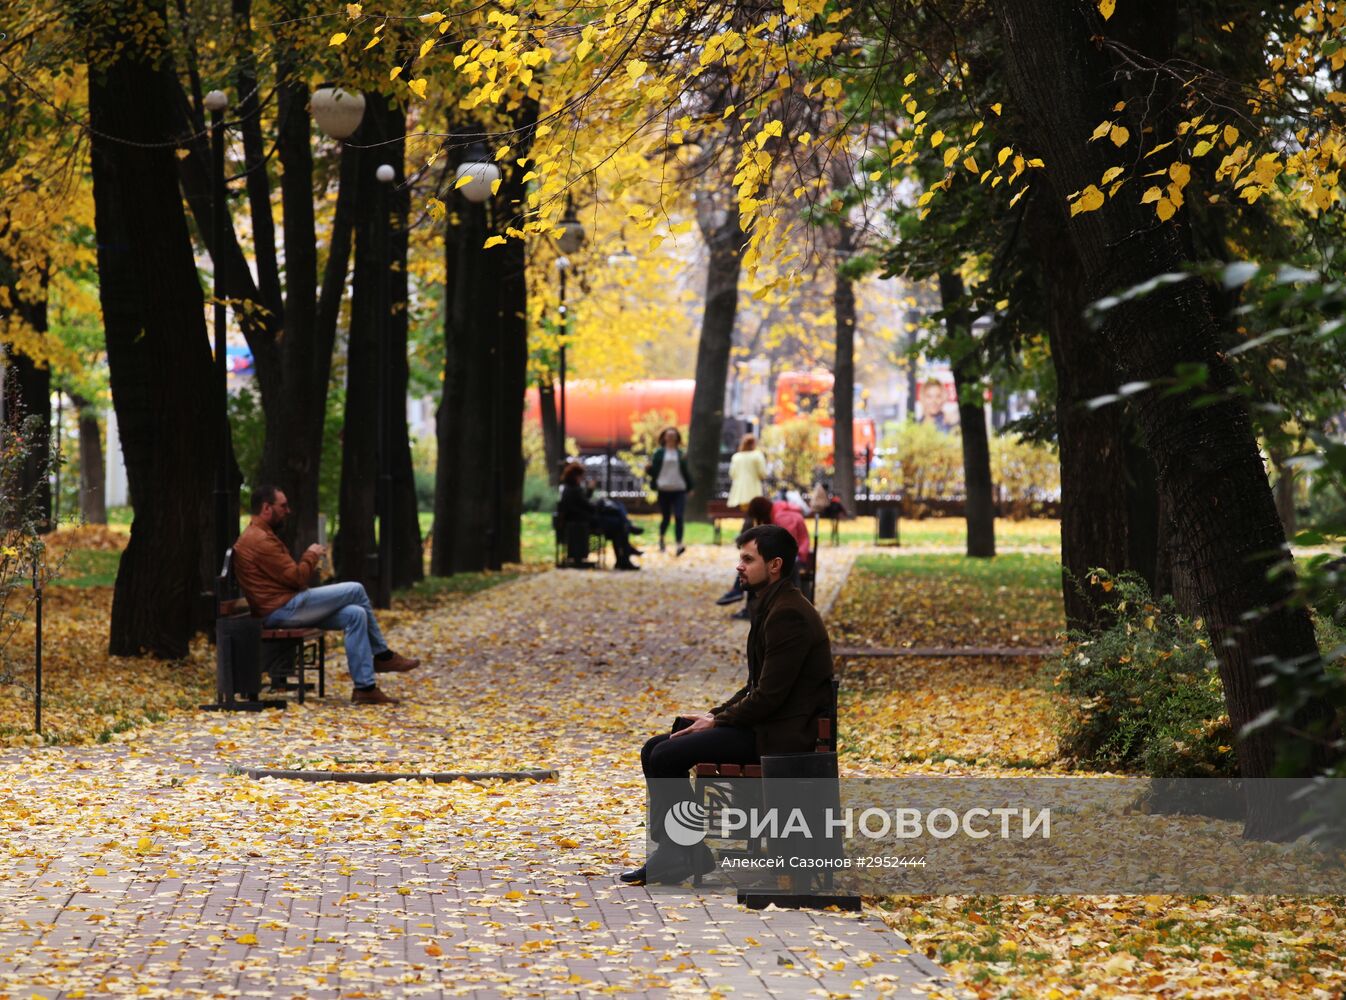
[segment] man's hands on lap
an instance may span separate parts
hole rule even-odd
[[[708,712],[697,716],[684,715],[679,717],[694,720],[691,725],[672,733],[673,738],[685,735],[689,733],[705,731],[714,728],[714,716]]]

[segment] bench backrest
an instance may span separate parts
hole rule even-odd
[[[233,547],[226,550],[220,573],[216,580],[217,617],[227,617],[249,611],[249,606],[240,593],[236,577],[233,571]]]

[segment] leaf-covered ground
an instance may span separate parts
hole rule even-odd
[[[890,921],[978,997],[1341,997],[1346,986],[1341,955],[1346,949],[1346,900],[1247,896],[896,896],[880,901]],[[904,773],[1064,775],[1073,773],[1056,759],[1056,725],[1050,701],[1041,688],[1043,666],[1033,660],[852,660],[843,682],[842,749],[846,772],[873,775]],[[858,561],[833,612],[834,634],[851,644],[879,646],[1049,646],[1063,627],[1056,555],[1018,551],[983,562],[952,553],[863,558]],[[1212,833],[1212,852],[1221,851],[1220,836],[1237,843],[1238,825],[1205,820]]]
[[[723,896],[658,895],[617,884],[613,875],[643,858],[644,793],[638,747],[679,709],[704,708],[742,681],[744,626],[713,605],[733,564],[733,549],[694,548],[681,558],[648,556],[643,574],[547,572],[463,597],[428,593],[383,618],[395,646],[428,661],[419,671],[380,680],[403,704],[393,708],[353,708],[339,655],[331,666],[328,698],[257,715],[176,715],[109,746],[14,748],[0,755],[0,997],[104,996],[385,997],[799,996],[916,997],[948,988],[947,979],[872,915],[745,910]],[[557,781],[348,784],[252,780],[243,769],[269,765],[380,771],[556,767]],[[832,558],[820,583],[825,595],[845,560]]]

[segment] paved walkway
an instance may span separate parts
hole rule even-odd
[[[394,645],[428,658],[420,672],[387,680],[386,688],[407,700],[395,709],[351,708],[342,664],[329,676],[329,698],[277,714],[185,717],[125,746],[16,752],[0,756],[0,996],[303,997],[307,998],[689,996],[775,997],[951,995],[947,978],[874,917],[826,912],[745,910],[729,897],[655,894],[617,884],[614,874],[643,856],[639,744],[679,709],[704,707],[741,683],[744,626],[710,603],[730,580],[732,548],[693,548],[682,558],[647,556],[642,574],[561,572],[527,577],[430,616],[389,615]],[[316,784],[248,779],[246,766],[397,770],[557,767],[560,780],[542,784]],[[855,553],[824,549],[818,603],[828,606]]]

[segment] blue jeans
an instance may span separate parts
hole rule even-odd
[[[661,515],[661,521],[659,529],[659,534],[661,541],[666,534],[671,518],[674,522],[675,536],[677,543],[681,544],[684,536],[684,522],[687,491],[674,491],[658,490],[658,504]]]
[[[284,605],[265,618],[264,626],[268,628],[314,627],[326,630],[343,630],[349,672],[355,687],[367,687],[375,683],[373,656],[388,650],[388,646],[379,628],[365,588],[361,583],[341,583],[312,588],[299,592]]]

